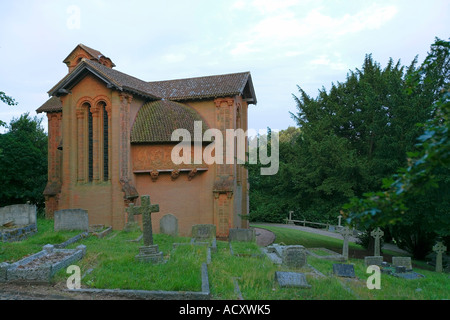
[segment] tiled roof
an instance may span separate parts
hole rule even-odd
[[[131,143],[158,143],[171,141],[172,132],[176,129],[185,129],[190,132],[192,141],[194,138],[194,121],[202,121],[202,135],[208,128],[207,124],[195,110],[186,105],[177,102],[165,100],[160,100],[147,103],[141,107],[137,115],[131,131]]]
[[[149,82],[153,91],[163,98],[176,101],[185,100],[200,99],[213,98],[243,94],[245,88],[251,77],[249,72],[241,72],[243,73],[238,73],[219,75],[182,79],[162,81]]]
[[[162,98],[175,101],[210,99],[229,96],[239,95],[243,95],[248,102],[256,104],[256,99],[253,88],[250,72],[245,72],[210,76],[191,78],[172,80],[147,82],[131,76],[122,72],[107,67],[92,60],[83,59],[72,72],[67,75],[51,89],[48,91],[49,95],[58,95],[60,90],[67,92],[80,76],[84,76],[87,70],[93,73],[103,80],[110,86],[122,91],[127,91],[150,99],[157,100]]]
[[[62,104],[59,97],[53,96],[48,100],[40,107],[36,110],[37,113],[46,112],[58,112],[62,110]]]
[[[79,47],[86,51],[86,52],[98,61],[99,61],[101,57],[105,57],[105,58],[109,59],[109,58],[105,56],[99,51],[89,47],[85,45],[80,43],[63,61],[65,63],[66,63],[71,54]],[[116,65],[111,61],[111,62],[113,67]]]
[[[57,84],[53,88],[48,91],[49,95],[57,95],[60,89],[70,90],[71,86],[79,76],[84,76],[86,70],[91,72],[103,80],[109,85],[121,91],[127,91],[152,99],[158,99],[159,97],[153,94],[150,85],[146,82],[121,72],[107,67],[94,61],[83,59],[72,72],[67,75]]]

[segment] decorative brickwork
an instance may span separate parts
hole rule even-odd
[[[248,214],[248,195],[247,172],[243,166],[232,163],[216,164],[204,160],[214,157],[210,141],[201,141],[202,162],[198,163],[198,148],[191,148],[192,163],[174,164],[171,152],[177,143],[170,141],[172,132],[176,129],[186,129],[196,140],[194,121],[203,121],[202,136],[207,129],[219,129],[225,138],[227,129],[247,128],[247,118],[248,104],[256,104],[251,76],[248,72],[184,79],[148,82],[115,70],[113,62],[99,51],[80,44],[64,60],[70,72],[49,91],[50,99],[39,108],[37,112],[47,112],[49,124],[49,169],[48,182],[45,193],[47,217],[52,217],[55,211],[65,209],[84,209],[89,212],[89,223],[110,225],[115,229],[123,229],[127,220],[125,208],[131,203],[135,203],[140,194],[149,194],[161,207],[161,213],[154,213],[155,229],[159,228],[159,221],[167,212],[172,214],[179,220],[179,235],[188,236],[193,224],[212,224],[216,226],[217,236],[226,237],[230,228],[248,227],[248,223],[242,222],[240,215]]]

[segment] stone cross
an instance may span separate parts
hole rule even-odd
[[[143,232],[144,246],[148,246],[153,245],[152,225],[151,220],[151,213],[159,212],[159,205],[151,204],[150,200],[150,196],[144,194],[141,198],[141,206],[135,206],[131,203],[127,209],[128,214],[133,215],[138,215],[142,214],[143,220]]]
[[[436,257],[436,272],[441,272],[443,271],[442,258],[443,253],[446,252],[447,248],[448,247],[444,246],[442,242],[440,241],[435,245],[432,247],[433,251],[436,252],[437,256]]]
[[[374,256],[380,256],[380,239],[383,235],[384,237],[384,233],[378,226],[376,229],[371,232],[371,236],[374,237],[375,241],[374,252]]]
[[[343,245],[343,251],[342,255],[344,256],[345,260],[348,260],[348,242],[349,238],[352,234],[352,231],[350,230],[348,226],[346,226],[340,230],[340,234],[342,235],[344,240]]]

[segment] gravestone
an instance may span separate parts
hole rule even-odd
[[[28,204],[21,204],[19,205],[13,205],[0,208],[0,242],[8,242],[21,241],[34,234],[37,233],[36,214],[36,206]]]
[[[333,264],[333,272],[336,276],[343,277],[355,278],[354,266],[350,264]]]
[[[143,232],[144,246],[139,248],[139,254],[135,256],[137,261],[155,263],[162,262],[163,258],[163,253],[159,251],[158,246],[153,244],[153,239],[151,217],[151,213],[155,212],[159,212],[159,205],[151,204],[150,200],[150,196],[144,194],[141,198],[141,206],[135,206],[130,204],[127,212],[134,215],[138,215],[142,214],[143,226]]]
[[[372,265],[374,265],[381,266],[383,262],[383,256],[366,256],[364,259],[366,267]]]
[[[74,249],[56,249],[55,246],[48,244],[43,247],[43,250],[39,252],[26,257],[12,264],[6,263],[0,263],[0,282],[16,281],[23,282],[50,282],[53,276],[61,269],[65,268],[70,265],[83,258],[86,253],[86,245],[81,245]]]
[[[295,269],[304,267],[306,265],[307,261],[307,254],[306,250],[304,246],[298,245],[289,245],[291,246],[286,246],[283,250],[281,256],[283,266],[284,265],[289,268],[295,268]]]
[[[192,228],[191,232],[192,232],[191,244],[205,244],[210,245],[210,249],[214,252],[217,252],[216,235],[216,226],[211,224],[200,224],[196,225],[193,225]]]
[[[76,230],[89,231],[89,224],[88,211],[81,209],[65,209],[59,210],[54,213],[54,231],[71,230]]]
[[[403,266],[407,269],[405,270],[412,270],[412,268],[411,257],[392,257],[392,264],[394,267]]]
[[[174,236],[178,236],[178,221],[177,217],[172,214],[165,214],[161,219],[159,223],[160,225],[160,233],[169,235]]]
[[[233,228],[229,230],[229,241],[235,241],[250,242],[254,242],[256,238],[255,231],[254,229]]]
[[[410,271],[408,272],[404,272],[396,273],[398,272],[391,274],[396,277],[405,279],[409,280],[413,280],[418,279],[425,278],[425,276],[416,272]]]
[[[208,241],[212,240],[216,238],[216,226],[211,224],[198,224],[192,226],[192,238],[196,241]]]
[[[300,288],[311,288],[306,279],[306,278],[305,274],[301,273],[291,272],[284,272],[279,271],[275,272],[275,279],[281,288],[287,288],[291,287]]]
[[[378,226],[376,229],[371,232],[371,236],[374,237],[375,241],[374,250],[374,256],[380,256],[380,239],[383,235],[384,237],[384,233]]]
[[[140,231],[141,229],[139,225],[134,216],[134,208],[133,210],[134,204],[132,203],[130,203],[128,207],[127,209],[126,207],[127,217],[127,221],[125,226],[124,229],[125,232],[129,232]]]
[[[406,267],[404,266],[395,266],[395,273],[406,273]]]
[[[344,241],[343,242],[343,250],[342,255],[343,255],[345,260],[348,260],[348,244],[349,238],[353,233],[349,228],[347,225],[346,227],[342,228],[339,233],[343,236]]]
[[[0,226],[8,222],[12,221],[15,225],[19,226],[23,226],[32,224],[36,224],[36,206],[28,204],[16,204],[18,205],[13,205],[2,207],[0,209]]]
[[[446,252],[447,248],[441,241],[439,241],[432,248],[435,253],[436,251],[436,272],[441,272],[443,271],[443,267],[442,254]]]

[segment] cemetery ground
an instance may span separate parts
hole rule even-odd
[[[211,298],[217,300],[401,300],[431,300],[450,299],[450,275],[446,273],[437,273],[424,262],[413,261],[413,269],[425,277],[412,280],[400,278],[381,273],[381,288],[369,290],[365,284],[370,274],[366,272],[363,256],[371,255],[358,245],[350,243],[348,263],[354,266],[356,278],[343,278],[333,275],[333,266],[336,262],[308,255],[306,266],[300,269],[290,270],[285,266],[274,264],[260,249],[255,243],[233,242],[217,241],[217,252],[212,252],[210,262],[207,266]],[[135,260],[142,242],[135,241],[142,234],[138,231],[134,232],[114,231],[102,238],[90,236],[68,246],[68,250],[82,244],[86,246],[86,256],[75,264],[80,267],[82,277],[81,288],[181,291],[193,291],[198,292],[202,290],[201,267],[207,260],[207,251],[205,246],[197,245],[189,245],[190,238],[156,234],[153,239],[163,253],[165,262],[160,264],[143,263]],[[38,233],[20,242],[0,243],[0,262],[12,263],[41,250],[44,245],[61,243],[80,233],[76,231],[53,231],[53,220],[38,219]],[[1,283],[0,288],[0,299],[6,294],[14,292],[18,296],[47,299],[120,299],[114,296],[105,296],[67,292],[66,281],[69,276],[64,268],[53,277],[51,284],[32,285]],[[339,254],[342,249],[342,240],[285,228],[261,226],[275,233],[276,237],[275,242],[288,245],[302,245],[307,248],[325,248],[314,250],[317,256],[326,255],[329,249]],[[281,288],[274,279],[276,271],[289,271],[305,273],[310,288]],[[383,251],[384,261],[391,262],[391,255],[400,255]],[[172,243],[186,243],[175,248]]]

